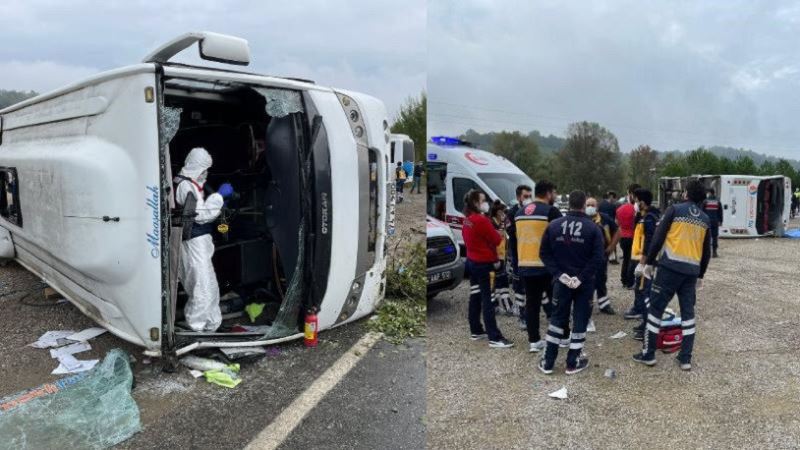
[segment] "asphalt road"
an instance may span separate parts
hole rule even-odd
[[[499,324],[504,334],[517,345],[511,349],[490,349],[485,341],[470,342],[466,318],[468,282],[429,301],[427,358],[428,380],[428,444],[430,448],[486,449],[539,448],[711,448],[800,448],[800,351],[798,272],[800,265],[800,240],[765,238],[721,241],[719,258],[712,260],[696,305],[697,330],[692,372],[681,372],[670,355],[657,352],[658,365],[651,368],[632,362],[631,357],[642,345],[628,336],[618,341],[609,337],[619,331],[630,333],[634,323],[617,316],[594,315],[597,332],[588,334],[586,351],[590,360],[590,369],[574,376],[564,375],[564,354],[561,350],[554,374],[547,377],[535,368],[540,356],[527,353],[527,337],[512,317],[500,317]],[[632,303],[632,293],[620,288],[617,265],[610,268],[610,293],[614,307],[621,312]],[[570,398],[558,401],[546,395],[566,386]],[[616,369],[616,379],[604,378],[606,368]],[[679,311],[676,299],[669,306]]]
[[[300,341],[272,347],[271,354],[257,362],[242,364],[240,385],[231,390],[192,377],[185,367],[174,373],[164,373],[160,360],[145,358],[139,349],[108,333],[91,340],[92,350],[76,355],[81,359],[101,359],[110,349],[121,348],[135,358],[133,366],[136,383],[133,396],[140,410],[143,429],[118,448],[204,448],[241,449],[277,417],[368,331],[365,320],[320,333],[320,343],[316,349],[306,349]],[[289,436],[283,448],[344,448],[355,449],[394,448],[423,448],[425,440],[425,340],[412,340],[399,346],[380,340],[320,402]],[[49,374],[57,365],[47,351],[27,346],[48,330],[79,330],[96,325],[69,303],[58,303],[44,299],[41,281],[20,266],[12,263],[0,268],[0,331],[0,398],[61,378]],[[416,226],[424,230],[423,208],[424,195],[416,194],[397,208],[398,236],[425,235],[410,229]]]

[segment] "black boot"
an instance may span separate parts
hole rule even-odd
[[[713,251],[712,257],[717,258],[718,256],[717,250],[715,248]]]

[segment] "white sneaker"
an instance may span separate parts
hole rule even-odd
[[[594,323],[593,320],[590,320],[587,326],[586,332],[596,332],[596,328]]]
[[[543,340],[539,340],[539,341],[532,343],[529,344],[529,353],[537,353],[544,349],[546,345],[545,341]]]

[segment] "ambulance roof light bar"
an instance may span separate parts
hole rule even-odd
[[[444,136],[432,136],[431,139],[431,143],[436,144],[442,146],[462,146],[475,147],[475,145],[471,143],[457,138]]]

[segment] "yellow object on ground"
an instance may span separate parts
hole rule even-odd
[[[244,308],[249,317],[252,322],[256,322],[255,321],[263,312],[265,304],[261,303],[251,303]]]

